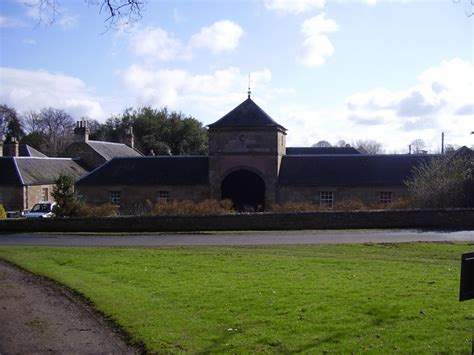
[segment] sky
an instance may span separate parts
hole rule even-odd
[[[87,4],[82,0],[62,0],[59,14],[52,25],[39,24],[38,9],[27,4],[37,0],[0,0],[0,103],[12,106],[20,113],[51,107],[65,109],[76,121],[85,116],[102,122],[129,107],[165,107],[194,117],[206,125],[213,123],[247,98],[250,75],[251,98],[276,121],[287,129],[287,146],[309,146],[321,140],[351,143],[361,139],[379,140],[387,153],[406,153],[412,140],[422,139],[430,152],[440,151],[442,131],[447,145],[474,146],[474,83],[474,16],[469,16],[474,10],[470,0],[358,0],[147,0],[140,21],[107,30],[104,13],[99,14],[99,7]]]

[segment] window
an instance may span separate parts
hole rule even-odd
[[[325,208],[333,208],[334,196],[333,192],[332,192],[322,191],[324,192],[320,192],[320,207]]]
[[[120,205],[120,201],[121,195],[120,191],[110,191],[110,203],[116,205]]]
[[[48,201],[49,199],[49,193],[48,188],[42,188],[42,201]]]
[[[169,202],[170,200],[170,192],[168,191],[159,191],[158,194],[158,202]]]
[[[3,204],[4,202],[3,194],[4,193],[0,192],[0,204],[4,205]]]
[[[379,202],[382,204],[390,204],[392,201],[392,192],[384,191],[383,191],[379,193]]]

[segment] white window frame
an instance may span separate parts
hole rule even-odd
[[[171,200],[171,195],[169,190],[159,190],[158,193],[158,202],[163,202],[161,201],[168,202]]]
[[[390,191],[380,191],[379,194],[379,203],[384,204],[391,204],[393,200],[393,193]]]
[[[114,191],[109,191],[109,195],[110,203],[115,205],[119,206],[121,201],[121,191],[116,191],[116,190]]]
[[[323,208],[332,209],[334,206],[334,192],[330,191],[321,191],[319,194],[319,203],[321,208]]]
[[[43,187],[41,191],[42,199],[40,200],[45,201],[49,201],[49,189],[47,187]]]

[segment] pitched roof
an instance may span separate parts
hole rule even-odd
[[[138,151],[126,145],[121,143],[117,143],[98,141],[89,141],[85,144],[87,144],[91,147],[98,153],[107,160],[111,160],[112,158],[119,157],[137,157],[142,155]]]
[[[210,128],[226,128],[249,127],[255,128],[256,127],[276,127],[287,130],[276,122],[266,113],[265,113],[250,97],[217,121],[207,126]]]
[[[21,186],[22,184],[21,178],[17,169],[14,157],[0,157],[0,185],[12,185]]]
[[[121,158],[115,158],[96,169],[78,181],[78,186],[85,185],[189,185],[201,185],[209,184],[209,166],[208,157],[200,156],[151,156],[149,157]]]
[[[28,157],[47,157],[46,155],[26,144],[19,144],[19,156]],[[8,143],[3,145],[3,154],[4,154],[12,148],[13,144]]]
[[[286,147],[286,155],[324,155],[322,154],[331,155],[337,155],[346,154],[344,155],[353,154],[361,154],[361,152],[356,149],[352,147]]]
[[[313,156],[285,156],[283,157],[278,181],[279,185],[314,186],[352,186],[403,185],[405,180],[411,176],[413,167],[434,157],[433,155],[315,155]]]
[[[22,180],[24,185],[53,184],[60,174],[67,174],[72,176],[76,180],[85,175],[87,171],[77,164],[75,160],[68,158],[58,158],[24,157],[16,157],[11,159],[13,159],[16,165],[17,170]]]

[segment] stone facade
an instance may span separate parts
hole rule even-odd
[[[87,204],[95,205],[99,205],[107,203],[111,203],[120,206],[122,211],[131,213],[143,207],[145,203],[149,202],[154,204],[162,200],[189,200],[198,201],[206,199],[210,197],[209,192],[210,190],[208,185],[197,185],[189,186],[177,185],[141,186],[111,185],[104,186],[81,186],[79,190],[79,194]]]
[[[265,205],[270,205],[277,201],[277,195],[276,186],[282,157],[285,153],[286,147],[286,133],[283,129],[275,127],[268,129],[209,129],[209,177],[211,189],[211,195],[213,198],[220,199],[222,195],[222,184],[225,178],[234,172],[241,170],[246,170],[257,174],[263,181],[265,185]]]

